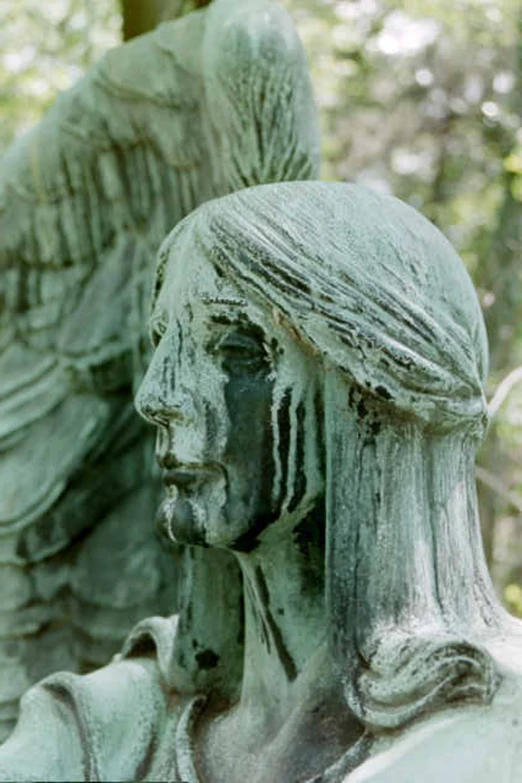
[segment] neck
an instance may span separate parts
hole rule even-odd
[[[331,667],[326,650],[326,622],[324,600],[324,547],[319,537],[324,529],[324,519],[316,510],[281,535],[280,524],[271,541],[270,532],[252,553],[237,555],[243,573],[245,602],[245,644],[244,673],[239,708],[254,711],[271,725],[280,724],[300,705],[321,699],[321,692],[329,687]]]
[[[319,775],[340,757],[361,735],[361,727],[346,707],[341,689],[335,679],[326,641],[327,623],[324,599],[324,541],[320,540],[324,530],[324,512],[319,508],[296,525],[280,521],[267,530],[257,548],[248,554],[236,553],[244,576],[245,631],[244,672],[239,702],[219,716],[208,715],[202,765],[209,781],[228,779],[233,783],[246,780],[286,780],[291,769],[292,779],[307,780]]]

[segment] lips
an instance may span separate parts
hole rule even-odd
[[[219,472],[217,466],[201,465],[180,465],[179,467],[167,469],[162,472],[163,483],[168,487],[173,486],[180,490],[193,488],[205,482],[216,478]]]

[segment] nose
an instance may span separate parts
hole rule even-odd
[[[139,414],[150,423],[156,426],[167,426],[177,419],[181,420],[181,411],[161,403],[162,402],[138,397],[139,391],[135,401],[135,406]]]
[[[188,417],[192,407],[188,398],[188,392],[181,389],[176,377],[179,374],[175,372],[175,357],[161,344],[153,355],[151,362],[135,397],[135,407],[138,413],[150,423],[156,426],[164,427]]]

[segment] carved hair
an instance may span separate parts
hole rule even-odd
[[[488,420],[483,385],[487,369],[487,341],[478,301],[463,264],[441,233],[421,215],[398,200],[351,185],[311,182],[270,185],[249,189],[204,205],[166,240],[160,259],[158,286],[168,250],[179,232],[188,228],[208,259],[248,295],[276,311],[317,357],[324,374],[327,522],[326,590],[333,653],[349,705],[370,730],[400,727],[425,712],[464,700],[487,704],[498,686],[499,674],[486,644],[511,622],[495,597],[486,568],[479,529],[474,472],[475,452]]]

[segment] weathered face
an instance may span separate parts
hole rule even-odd
[[[172,251],[150,325],[156,350],[135,401],[138,411],[157,427],[156,455],[163,472],[166,495],[159,512],[159,523],[170,538],[184,544],[205,544],[249,551],[258,544],[258,536],[280,519],[300,519],[313,505],[323,486],[322,470],[321,403],[313,361],[278,321],[276,311],[268,313],[259,305],[247,299],[234,284],[222,278],[188,238],[181,236]]]

